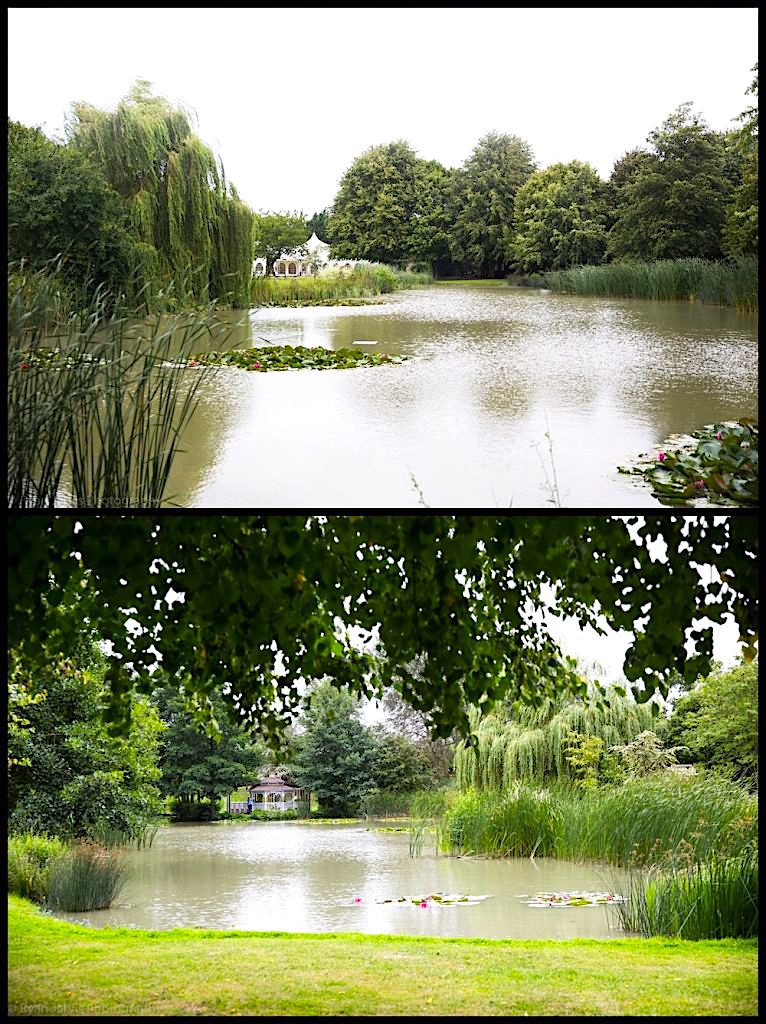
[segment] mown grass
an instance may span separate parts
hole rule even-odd
[[[657,300],[693,300],[725,306],[733,306],[744,311],[756,311],[758,307],[758,257],[742,257],[736,260],[721,262],[693,258],[647,262],[619,262],[598,266],[583,266],[544,274],[545,287],[554,291],[584,295],[643,298]]]
[[[25,901],[9,898],[9,1013],[17,1016],[184,1015],[324,1016],[527,1015],[704,1015],[747,1016],[757,1014],[757,946],[755,941],[688,942],[651,939],[540,941],[420,938],[350,934],[326,935],[179,930],[156,932],[127,929],[91,929],[44,917]]]

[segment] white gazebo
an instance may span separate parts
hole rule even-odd
[[[284,812],[290,810],[298,811],[298,805],[309,801],[310,795],[309,791],[287,783],[282,779],[270,774],[266,779],[261,780],[247,787],[249,792],[253,810],[262,810],[274,812]]]
[[[284,278],[316,275],[327,269],[349,270],[358,262],[354,260],[332,261],[329,256],[330,245],[319,239],[315,232],[300,248],[285,254],[275,261],[273,269],[274,276]],[[253,276],[262,276],[266,275],[266,258],[260,257],[253,261]]]

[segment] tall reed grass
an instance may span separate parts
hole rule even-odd
[[[287,303],[331,303],[351,299],[362,299],[432,283],[433,279],[430,274],[395,269],[382,264],[361,263],[346,273],[330,272],[321,275],[290,278],[254,277],[251,284],[251,301],[254,306],[281,305]]]
[[[154,317],[140,325],[127,314],[110,307],[105,294],[97,291],[86,309],[72,313],[62,300],[59,277],[55,270],[27,271],[14,267],[9,277],[8,332],[8,502],[15,508],[49,508],[64,504],[82,508],[158,507],[164,501],[171,467],[180,447],[181,438],[199,400],[198,389],[208,371],[205,367],[187,368],[187,360],[211,330],[207,316]]]
[[[380,818],[409,816],[414,794],[410,792],[387,792],[375,791],[368,794],[362,799],[361,810],[365,817]]]
[[[571,860],[592,859],[629,867],[666,863],[681,849],[700,862],[715,855],[737,857],[754,850],[757,843],[757,802],[742,787],[726,780],[706,777],[687,779],[664,774],[655,778],[634,779],[618,786],[585,791],[570,783],[560,781],[544,788],[519,782],[505,791],[466,791],[456,796],[440,820],[443,849],[453,852],[498,856],[548,855]]]
[[[684,867],[675,865],[669,869],[635,873],[622,885],[627,901],[614,906],[623,928],[646,937],[660,935],[694,940],[757,936],[758,930],[758,862],[754,853],[738,858],[713,858]]]
[[[53,908],[68,911],[88,911],[110,907],[121,891],[126,881],[126,869],[121,856],[117,850],[109,849],[87,841],[78,841],[73,847],[52,861],[50,866],[47,902]]]
[[[756,311],[758,307],[758,257],[751,256],[723,262],[692,258],[646,262],[617,262],[599,266],[584,266],[546,273],[544,286],[554,291],[584,295],[596,295],[643,298],[657,300],[693,300],[725,306],[732,306],[744,311]]]

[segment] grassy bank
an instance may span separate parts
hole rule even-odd
[[[95,930],[44,917],[24,900],[9,898],[9,1012],[13,1015],[365,1015],[754,1015],[757,1011],[757,944],[753,941],[691,942],[654,940],[504,941],[356,935],[318,935],[181,930],[154,932],[125,929]]]
[[[758,262],[756,257],[743,257],[726,263],[695,258],[646,262],[613,263],[602,266],[584,266],[545,274],[545,286],[553,291],[582,295],[595,295],[663,300],[694,300],[724,306],[732,306],[744,311],[758,311]]]
[[[398,270],[381,264],[368,264],[364,263],[345,274],[331,274],[291,278],[254,277],[251,284],[251,301],[253,306],[290,306],[358,304],[379,295],[434,283],[429,274]]]

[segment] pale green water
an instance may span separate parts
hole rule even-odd
[[[528,289],[441,286],[394,294],[375,306],[259,310],[221,316],[222,324],[239,324],[226,347],[241,347],[271,342],[342,347],[366,340],[365,350],[407,354],[411,360],[401,365],[334,371],[308,370],[261,374],[223,367],[215,371],[173,471],[168,492],[182,505],[201,507],[313,508],[416,507],[421,501],[413,480],[432,507],[549,507],[556,486],[561,507],[650,507],[658,504],[646,488],[617,473],[616,467],[659,445],[670,433],[687,432],[710,422],[757,414],[757,317],[701,304],[565,296]]]
[[[112,910],[58,916],[96,926],[120,926],[159,929],[178,927],[325,932],[329,931],[497,938],[526,938],[623,937],[615,917],[603,906],[568,908],[530,908],[520,896],[541,891],[607,891],[613,885],[611,869],[552,860],[502,860],[438,857],[426,846],[420,858],[409,857],[409,834],[372,831],[359,824],[256,823],[166,826],[160,830],[151,849],[127,852],[132,878]],[[375,900],[426,895],[437,892],[490,897],[473,906],[380,905]]]

